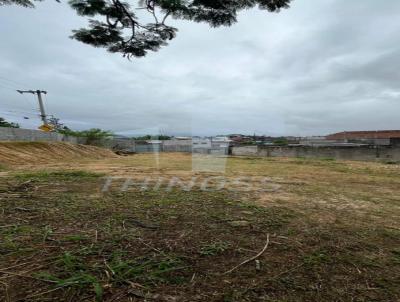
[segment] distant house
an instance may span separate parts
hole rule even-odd
[[[253,137],[240,134],[233,134],[229,136],[229,138],[233,143],[240,144],[248,143],[252,141],[253,141]]]
[[[331,140],[352,140],[373,139],[383,139],[400,138],[400,130],[379,130],[377,131],[346,131],[333,134],[326,136],[326,139]]]
[[[331,140],[349,142],[358,142],[367,143],[375,145],[391,145],[398,144],[400,137],[400,130],[379,130],[375,131],[346,131],[328,135],[326,138],[327,140]]]
[[[229,137],[225,136],[216,136],[211,138],[211,144],[212,148],[229,148],[230,145],[232,141]]]
[[[192,139],[192,144],[194,149],[210,149],[212,148],[211,139],[207,138],[200,138],[196,137]]]

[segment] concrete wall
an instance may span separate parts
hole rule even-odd
[[[138,153],[149,153],[154,152],[159,153],[157,152],[162,152],[162,144],[156,143],[158,144],[153,144],[137,142],[135,144],[135,152]]]
[[[135,147],[135,140],[131,139],[107,138],[106,139],[96,140],[88,143],[91,145],[111,149],[115,151],[132,152],[136,152]]]
[[[78,138],[71,136],[67,136],[62,134],[51,132],[45,132],[37,130],[24,129],[16,128],[12,128],[0,127],[0,141],[45,141],[64,142],[68,142],[76,144],[78,143],[82,143]]]
[[[316,147],[308,146],[244,146],[240,147],[232,147],[232,155],[245,156],[276,157],[293,157],[316,158],[330,158],[342,160],[357,160],[366,161],[387,160],[400,161],[400,147],[390,146],[320,146]]]
[[[238,147],[232,147],[232,155],[241,156],[260,156],[258,153],[258,147],[256,146],[242,146]]]
[[[166,140],[162,142],[162,150],[165,152],[184,152],[191,153],[192,151],[192,140]]]

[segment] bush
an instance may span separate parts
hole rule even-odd
[[[273,141],[274,146],[275,145],[288,145],[288,142],[286,138],[280,138]]]
[[[16,128],[20,128],[19,124],[11,122],[7,122],[4,118],[0,117],[0,127]]]
[[[58,132],[67,135],[78,137],[83,137],[87,139],[87,143],[89,144],[94,142],[98,140],[107,139],[113,136],[113,133],[109,131],[102,130],[98,128],[92,128],[92,129],[81,131],[74,131],[69,129],[60,131]]]

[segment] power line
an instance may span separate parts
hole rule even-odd
[[[33,116],[37,116],[37,114],[35,114],[32,112],[25,111],[11,110],[0,110],[0,112],[3,112],[9,114],[27,115]]]
[[[7,78],[3,76],[0,76],[0,80],[1,79],[4,81],[10,82],[14,84],[12,85],[16,85],[17,88],[17,86],[19,87],[21,85],[26,86],[26,83],[18,82]]]
[[[14,88],[7,86],[6,86],[2,83],[0,83],[0,87],[2,87],[10,90],[15,91],[15,88]]]

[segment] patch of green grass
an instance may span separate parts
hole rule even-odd
[[[66,271],[70,272],[81,271],[85,269],[84,260],[79,257],[74,255],[70,252],[65,252],[60,258],[57,263]]]
[[[111,255],[108,261],[104,258],[98,259],[91,258],[97,254],[94,250],[85,248],[78,251],[70,252],[66,252],[59,256],[51,271],[45,271],[34,274],[37,278],[50,281],[57,287],[64,288],[74,288],[91,291],[96,299],[96,301],[101,301],[103,294],[104,272],[107,276],[107,283],[117,287],[126,284],[133,282],[137,282],[145,286],[150,286],[161,283],[170,284],[179,284],[186,280],[185,278],[174,273],[187,268],[181,259],[174,256],[161,253],[152,257],[146,256],[130,258],[127,251],[114,251]]]
[[[259,205],[253,203],[247,202],[241,202],[237,204],[244,209],[247,209],[251,211],[262,213],[264,213],[268,211],[268,209]]]
[[[84,241],[88,240],[88,237],[84,235],[79,235],[79,234],[77,235],[69,235],[64,237],[63,239],[64,241],[77,242]]]
[[[335,158],[327,157],[325,158],[319,158],[319,160],[324,161],[336,161],[336,159]]]
[[[228,242],[218,241],[216,242],[202,246],[200,250],[200,254],[203,256],[213,256],[222,253],[227,250],[230,246],[230,245]]]
[[[399,165],[400,163],[400,161],[385,161],[382,163],[389,165]]]
[[[63,180],[72,180],[87,179],[91,179],[101,177],[105,175],[103,174],[77,170],[73,171],[65,171],[61,170],[59,171],[44,171],[30,172],[15,174],[15,178],[21,181],[25,181],[29,180],[40,181]]]
[[[186,268],[183,264],[182,260],[176,257],[169,255],[162,255],[154,258],[140,257],[133,259],[128,259],[117,254],[111,260],[107,265],[107,267],[111,272],[113,282],[118,283],[124,283],[128,281],[133,281],[140,282],[144,284],[151,284],[155,282],[168,283],[175,283],[180,281],[179,279],[169,274],[175,271],[181,270]]]
[[[394,263],[395,263],[400,265],[400,249],[396,249],[391,251],[393,257],[392,258]]]
[[[303,262],[307,265],[312,266],[318,266],[326,263],[330,263],[332,260],[332,259],[328,254],[327,252],[322,250],[318,250],[309,255],[308,255],[303,258]]]
[[[47,280],[53,281],[56,287],[69,288],[69,287],[82,289],[84,288],[91,287],[94,293],[95,293],[96,301],[102,301],[103,290],[101,285],[97,277],[92,273],[90,268],[85,263],[83,258],[74,255],[70,252],[66,252],[56,261],[57,272],[53,273],[45,272],[36,273],[36,277]]]
[[[24,238],[33,235],[33,230],[29,225],[24,226],[18,225],[14,225],[16,226],[12,226],[0,228],[0,255],[3,253],[15,253],[21,251],[21,249],[24,249],[24,244],[20,241]]]
[[[39,278],[46,280],[53,281],[56,287],[63,288],[78,288],[82,289],[88,287],[92,287],[95,297],[98,302],[102,301],[103,293],[103,289],[98,279],[94,276],[90,274],[83,272],[78,271],[64,278],[57,277],[51,274],[43,272],[35,275]]]
[[[323,167],[331,169],[338,172],[349,172],[349,169],[345,163],[343,162],[338,161],[334,158],[327,157],[325,158],[308,158],[300,157],[291,160],[290,163],[300,165],[302,165],[314,167]]]
[[[46,241],[49,237],[49,236],[53,234],[53,229],[50,227],[52,226],[46,225],[43,230],[43,241]]]

